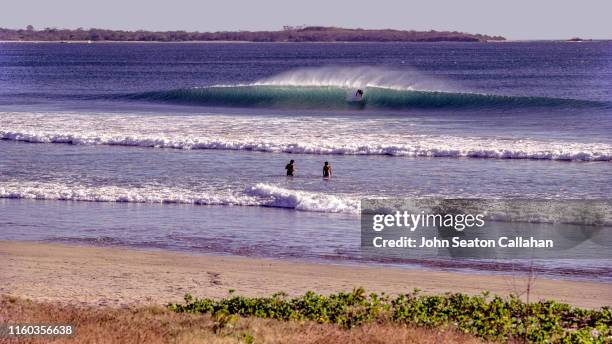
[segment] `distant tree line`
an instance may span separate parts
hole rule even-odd
[[[133,31],[113,30],[90,28],[67,29],[49,28],[37,30],[29,24],[25,29],[10,29],[0,28],[0,40],[7,41],[148,41],[171,42],[204,41],[239,41],[262,42],[432,42],[449,41],[476,42],[494,40],[505,40],[505,37],[465,33],[454,31],[421,31],[353,29],[314,26],[298,27],[287,26],[281,31],[234,31],[212,32],[160,31]]]

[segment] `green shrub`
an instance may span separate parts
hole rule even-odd
[[[525,303],[513,296],[506,299],[485,293],[473,297],[461,293],[428,296],[419,294],[418,290],[392,298],[387,295],[374,293],[367,295],[362,287],[349,292],[342,292],[327,296],[309,292],[300,297],[290,298],[284,293],[278,293],[270,297],[252,298],[233,296],[221,300],[205,299],[194,299],[189,293],[185,297],[185,304],[168,304],[169,309],[177,312],[208,313],[221,318],[222,327],[226,326],[224,320],[232,315],[251,316],[281,320],[308,320],[324,323],[336,324],[345,328],[350,328],[368,322],[391,322],[430,327],[454,327],[462,331],[490,340],[502,341],[517,340],[538,343],[610,343],[612,336],[612,312],[607,306],[598,310],[586,310],[553,301],[542,301],[535,303]]]

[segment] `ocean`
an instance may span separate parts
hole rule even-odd
[[[612,42],[508,42],[498,43],[242,43],[120,44],[0,43],[0,240],[29,240],[184,251],[199,254],[223,254],[355,264],[373,264],[500,273],[526,269],[526,264],[504,261],[442,260],[374,261],[360,251],[360,200],[365,198],[608,199],[612,191]],[[610,261],[536,261],[540,273],[559,278],[581,278],[612,281]],[[286,178],[284,167],[293,158],[296,162],[296,176]],[[323,161],[331,162],[333,178],[321,179]],[[357,88],[364,91],[363,99],[354,98]]]

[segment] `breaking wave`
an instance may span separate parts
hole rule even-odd
[[[589,107],[610,105],[600,102],[583,100],[528,96],[509,96],[457,91],[459,87],[449,87],[447,82],[434,79],[411,70],[394,70],[372,67],[331,67],[301,68],[262,79],[249,84],[213,86],[170,90],[164,90],[128,95],[130,99],[221,106],[317,109],[384,109],[437,108],[504,108],[555,107],[559,106],[578,107]],[[356,89],[364,90],[363,98],[355,98]]]
[[[360,208],[359,198],[343,197],[314,192],[298,191],[262,183],[259,183],[254,186],[247,189],[246,194],[266,200],[261,204],[270,207],[285,208],[308,211],[342,213],[358,213]]]
[[[205,205],[218,206],[245,206],[278,208],[308,212],[360,214],[362,197],[355,195],[342,195],[290,189],[266,183],[258,183],[240,190],[209,190],[199,191],[177,187],[170,187],[158,185],[147,185],[139,187],[117,186],[92,186],[54,182],[39,182],[22,181],[18,182],[0,182],[0,198],[19,199],[125,203]],[[417,214],[427,209],[426,213],[445,213],[460,210],[467,214],[485,213],[490,221],[513,223],[558,223],[595,226],[612,226],[611,200],[586,200],[502,199],[485,199],[478,201],[446,200],[435,198],[420,199],[417,208],[411,209],[412,201],[408,200],[401,209],[410,210]],[[390,203],[380,200],[386,208]],[[366,209],[370,213],[375,207]]]
[[[396,131],[389,119],[347,118],[342,119],[313,117],[286,117],[261,119],[257,118],[225,115],[187,116],[114,114],[100,114],[1,112],[0,140],[24,142],[78,145],[100,145],[195,150],[231,150],[302,154],[369,155],[380,155],[406,157],[516,159],[571,161],[612,161],[612,145],[605,142],[584,142],[558,141],[525,137],[488,137],[423,134],[401,121]]]
[[[256,85],[217,86],[149,92],[131,95],[130,99],[182,103],[188,103],[215,106],[254,107],[300,109],[328,109],[332,110],[353,109],[391,109],[398,110],[415,108],[419,109],[436,108],[516,108],[545,107],[589,107],[604,106],[600,102],[570,99],[539,97],[528,97],[493,95],[474,93],[466,93],[385,88],[369,86],[364,88],[364,97],[359,99],[353,97],[356,89],[333,86],[303,86],[254,84]]]
[[[516,159],[571,161],[612,161],[612,147],[606,144],[566,143],[544,142],[519,140],[515,142],[491,139],[467,139],[456,137],[433,137],[407,138],[405,143],[388,144],[382,143],[353,143],[347,142],[329,143],[307,142],[302,143],[290,142],[276,142],[265,140],[251,140],[217,139],[202,137],[170,137],[163,135],[117,135],[97,133],[70,132],[6,131],[0,129],[0,140],[36,143],[53,143],[77,145],[107,145],[194,150],[236,150],[304,154],[365,155],[405,156],[406,157]]]
[[[235,192],[219,191],[197,191],[174,187],[150,186],[136,187],[71,185],[60,183],[36,182],[5,182],[0,184],[0,198],[97,202],[111,202],[161,204],[217,205],[238,206],[256,206],[292,209],[302,211],[332,213],[359,213],[359,200],[348,196],[329,195],[321,193],[293,190],[263,183],[248,187],[244,190]]]

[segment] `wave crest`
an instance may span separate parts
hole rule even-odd
[[[359,213],[359,199],[344,198],[332,195],[311,192],[291,190],[267,184],[259,183],[254,186],[247,189],[247,194],[265,199],[265,206],[302,210],[323,212],[346,213]]]
[[[96,202],[165,204],[214,205],[245,206],[256,206],[293,209],[301,211],[333,213],[359,213],[359,200],[355,198],[312,192],[293,190],[262,183],[249,187],[242,191],[229,192],[221,191],[198,191],[174,187],[150,186],[136,187],[71,185],[60,183],[32,182],[2,182],[0,186],[0,198],[21,199]]]
[[[559,106],[582,107],[608,106],[611,104],[593,101],[530,96],[509,96],[457,91],[461,88],[449,86],[449,82],[422,75],[418,72],[409,69],[393,70],[383,68],[366,66],[360,67],[329,67],[303,68],[288,71],[247,84],[227,85],[156,91],[129,95],[131,99],[221,106],[326,109],[390,109],[431,108],[483,108],[550,107]],[[354,95],[357,88],[365,91],[363,98],[356,102]]]
[[[17,113],[1,112],[0,140],[40,143],[56,143],[76,145],[110,145],[193,150],[197,149],[257,151],[279,153],[356,155],[378,155],[416,157],[426,157],[553,160],[572,161],[612,161],[612,145],[605,142],[569,142],[527,138],[481,137],[423,134],[401,121],[399,129],[394,131],[389,119],[345,118],[339,120],[335,118],[305,117],[296,118],[288,117],[260,119],[259,118],[221,115],[191,116],[135,115],[129,114]]]
[[[107,145],[194,150],[236,150],[300,154],[369,155],[381,155],[405,157],[512,159],[575,161],[612,161],[612,147],[604,144],[578,144],[534,142],[503,142],[495,140],[488,141],[470,140],[449,137],[416,139],[412,142],[393,144],[367,143],[360,144],[344,143],[300,143],[248,140],[216,139],[193,137],[178,137],[127,135],[104,135],[100,133],[66,133],[44,132],[21,132],[0,130],[0,140],[36,143],[54,143],[78,145]]]
[[[431,78],[425,78],[415,71],[409,70],[392,70],[383,68],[367,66],[355,67],[346,67],[329,66],[325,67],[300,68],[281,73],[273,76],[261,79],[251,85],[280,86],[297,86],[350,88],[352,89],[370,87],[379,87],[402,90],[412,90],[419,89],[423,90],[432,89],[440,90],[445,88],[444,83],[435,80]]]
[[[441,108],[503,108],[560,107],[569,107],[578,108],[606,106],[600,102],[583,100],[539,97],[490,95],[475,93],[465,93],[386,88],[377,86],[368,86],[364,88],[364,97],[358,100],[354,98],[355,88],[346,88],[335,86],[306,86],[255,84],[236,86],[216,86],[141,93],[129,96],[130,99],[216,106],[303,109],[327,109],[331,110],[356,109],[391,109],[395,110]]]

